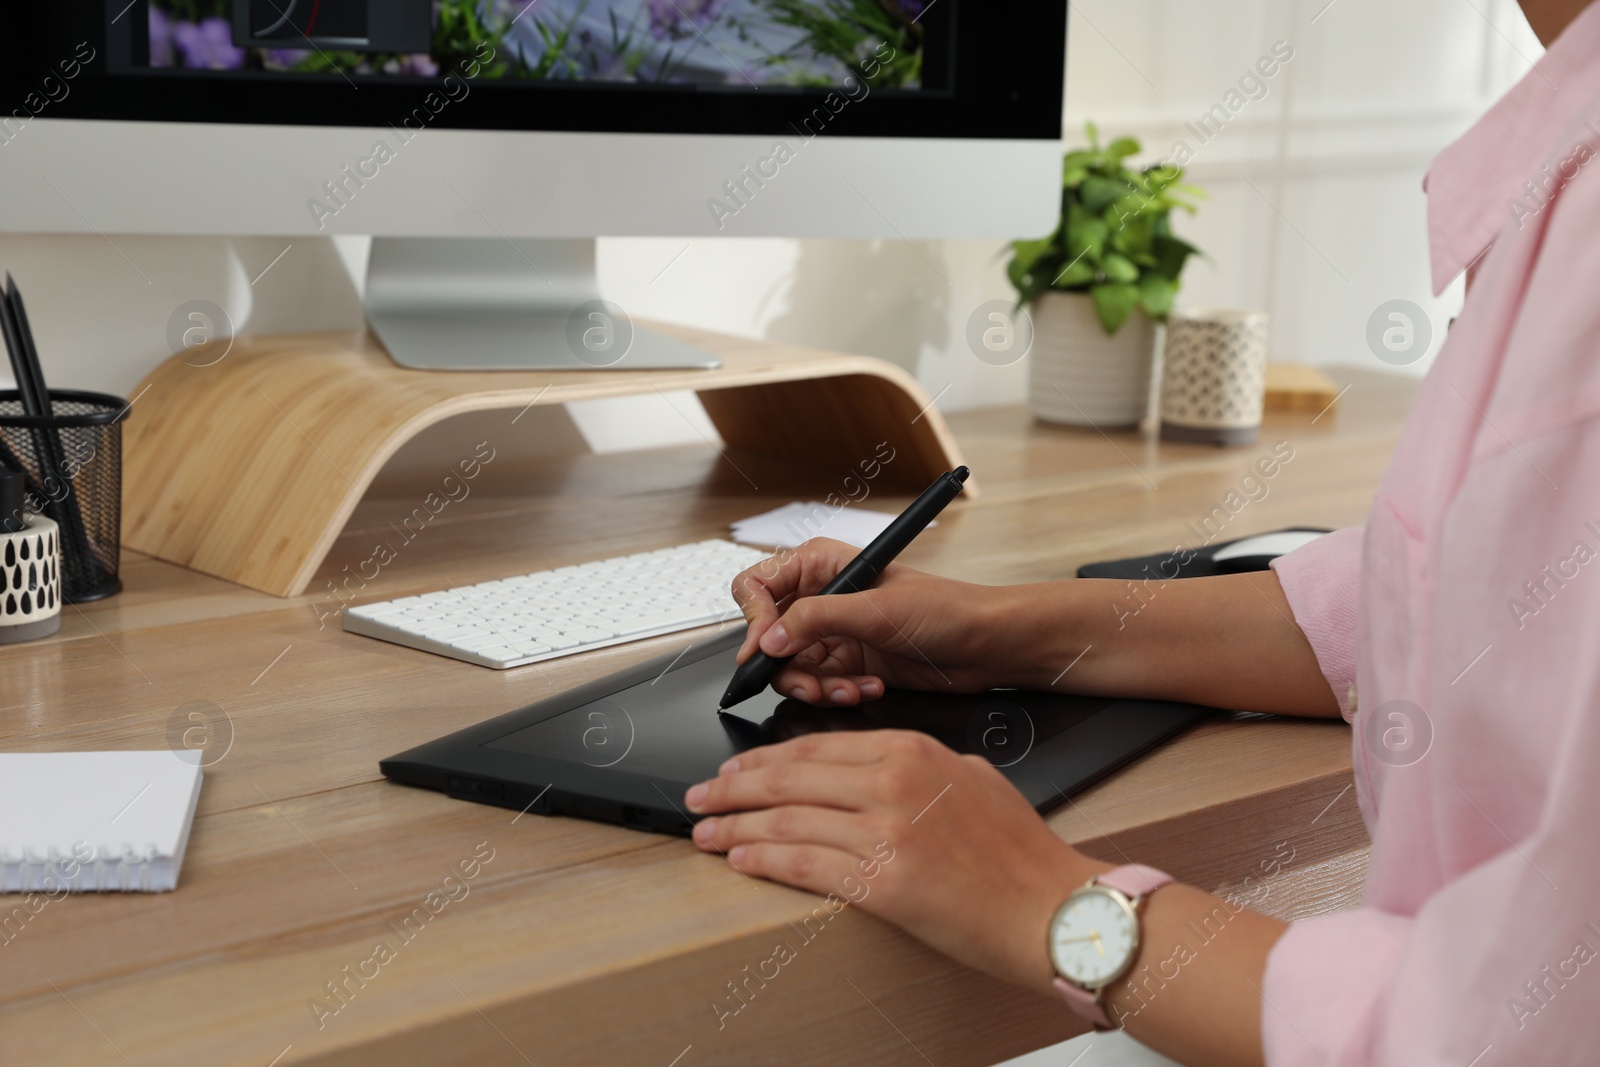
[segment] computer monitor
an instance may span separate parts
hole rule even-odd
[[[0,39],[0,232],[273,235],[373,234],[366,298],[369,322],[393,358],[409,367],[464,368],[709,366],[715,357],[631,324],[599,292],[593,268],[595,236],[769,236],[901,239],[1021,236],[1049,232],[1057,220],[1066,7],[952,0],[20,0],[9,5]]]

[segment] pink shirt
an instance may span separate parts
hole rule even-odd
[[[1436,290],[1471,265],[1470,295],[1419,395],[1363,530],[1340,530],[1276,562],[1295,616],[1353,726],[1356,792],[1373,844],[1362,908],[1292,925],[1269,957],[1262,993],[1264,1042],[1269,1067],[1377,1064],[1410,1067],[1600,1064],[1600,165],[1600,5],[1589,6],[1513,91],[1435,161],[1429,175],[1430,238]],[[1358,707],[1345,697],[1354,681]]]

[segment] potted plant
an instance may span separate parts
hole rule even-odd
[[[1064,155],[1061,221],[1047,238],[1013,241],[1007,272],[1022,305],[1032,304],[1034,337],[1030,355],[1030,406],[1037,419],[1100,428],[1137,426],[1147,412],[1157,324],[1164,321],[1173,304],[1184,264],[1198,250],[1172,233],[1169,216],[1174,209],[1195,211],[1188,198],[1202,195],[1198,189],[1181,184],[1182,170],[1167,162],[1132,171],[1124,162],[1142,149],[1137,139],[1123,137],[1101,147],[1094,123],[1086,124],[1089,146]]]

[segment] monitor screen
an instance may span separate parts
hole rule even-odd
[[[33,117],[377,127],[396,125],[429,89],[435,93],[434,128],[613,132],[804,135],[825,122],[830,137],[1056,139],[1059,135],[1066,10],[1057,4],[1020,11],[964,0],[69,0],[60,4],[29,0],[11,6],[0,50],[0,121]]]
[[[813,0],[502,0],[486,5],[480,0],[148,0],[146,17],[119,17],[109,26],[127,42],[117,65],[122,72],[226,72],[238,77],[315,79],[468,76],[501,82],[565,81],[640,86],[688,85],[749,90],[780,87],[849,88],[861,79],[884,91],[913,91],[940,84],[947,73],[948,23],[919,0],[858,0],[848,3]]]

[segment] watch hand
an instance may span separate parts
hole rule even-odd
[[[1101,943],[1097,932],[1094,932],[1090,935],[1093,940],[1097,950],[1102,957],[1106,955],[1105,951]]]
[[[1067,944],[1093,940],[1098,940],[1098,935],[1094,933],[1084,936],[1057,940],[1059,944]]]

